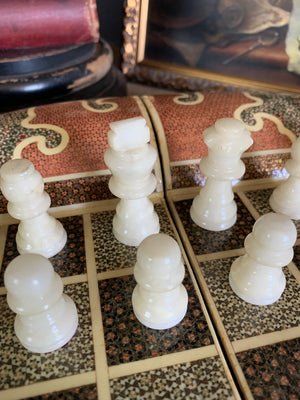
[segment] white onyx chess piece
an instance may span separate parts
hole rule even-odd
[[[154,209],[152,202],[147,197],[155,190],[157,183],[155,176],[151,173],[157,157],[157,153],[153,146],[149,144],[150,138],[150,132],[143,117],[139,117],[129,119],[115,122],[109,124],[111,129],[108,133],[109,148],[105,152],[104,159],[112,174],[109,183],[109,187],[112,193],[121,199],[116,208],[116,213],[113,220],[113,233],[117,240],[124,244],[131,246],[138,246],[144,238],[151,234],[158,233],[160,229],[158,216]]]
[[[256,305],[267,305],[276,302],[280,297],[285,288],[286,280],[282,268],[291,262],[293,255],[293,246],[297,237],[297,232],[294,223],[285,215],[273,213],[268,213],[259,218],[254,225],[253,230],[246,238],[244,243],[246,254],[236,259],[232,264],[229,276],[229,281],[232,289],[240,298],[249,303]]]
[[[296,220],[300,219],[300,138],[297,138],[295,142],[292,144],[291,153],[292,158],[287,161],[285,165],[285,169],[287,170],[290,175],[288,179],[275,188],[269,200],[270,205],[272,209],[276,212],[284,214],[291,218]]]
[[[20,254],[29,253],[40,254],[48,258],[53,256],[59,252],[65,245],[67,240],[67,234],[61,223],[47,213],[51,202],[49,195],[44,190],[44,186],[43,179],[40,173],[36,171],[32,162],[26,159],[15,159],[9,161],[2,166],[0,170],[0,184],[1,190],[4,196],[8,201],[7,209],[9,214],[20,221],[16,238],[17,248]]]
[[[55,272],[49,260],[41,255],[35,254],[24,254],[16,257],[8,266],[4,275],[4,281],[7,291],[7,301],[10,308],[17,314],[14,325],[16,335],[22,344],[27,350],[38,353],[44,353],[53,351],[65,345],[73,336],[78,326],[78,316],[75,304],[71,298],[63,293],[63,285],[62,280],[59,275]]]
[[[184,277],[185,269],[182,260],[180,249],[176,241],[166,234],[159,233],[148,236],[139,246],[137,252],[137,261],[134,268],[134,274],[137,284],[133,291],[132,298],[133,310],[138,320],[144,325],[153,329],[165,329],[173,327],[181,321],[185,315],[187,310],[188,298],[187,292],[182,283]]]
[[[200,191],[199,195],[194,198],[190,212],[192,220],[199,226],[205,229],[213,231],[226,230],[235,224],[237,216],[237,208],[232,189],[232,181],[241,178],[245,171],[245,165],[240,159],[243,152],[253,143],[250,132],[245,129],[245,125],[240,121],[233,118],[224,118],[216,121],[215,125],[207,129],[203,132],[204,140],[209,149],[208,156],[204,157],[200,162],[200,170],[207,178],[205,185]]]

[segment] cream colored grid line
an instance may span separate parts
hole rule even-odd
[[[84,373],[50,380],[43,382],[34,383],[26,386],[22,386],[1,391],[0,392],[0,398],[4,400],[20,400],[54,392],[58,391],[62,391],[86,385],[94,384],[96,381],[95,371],[92,371]]]
[[[170,367],[177,364],[181,364],[201,360],[210,357],[219,356],[215,345],[210,345],[203,347],[169,354],[157,357],[149,358],[129,363],[122,364],[115,366],[110,366],[109,371],[110,379],[113,379],[134,374],[145,372],[152,370],[159,369],[166,367]]]
[[[101,310],[101,306],[100,299],[97,276],[92,229],[91,216],[89,215],[84,215],[84,232],[86,256],[86,261],[88,281],[90,305],[93,340],[95,357],[96,375],[98,398],[102,400],[110,400],[111,397],[110,392],[108,368],[105,346],[105,340]]]

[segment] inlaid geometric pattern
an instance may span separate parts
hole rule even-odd
[[[299,398],[299,285],[300,247],[298,241],[294,249],[293,263],[283,269],[286,279],[286,288],[278,301],[268,306],[252,306],[235,295],[229,284],[228,277],[232,262],[244,252],[244,241],[259,216],[271,211],[268,200],[279,179],[287,178],[285,163],[290,157],[291,144],[300,134],[300,96],[285,94],[245,92],[236,88],[227,89],[214,87],[199,93],[102,99],[56,104],[17,111],[0,116],[0,165],[14,157],[29,158],[45,179],[45,188],[51,199],[52,214],[61,221],[68,234],[67,244],[61,252],[50,259],[56,272],[62,277],[65,293],[73,299],[78,310],[79,324],[74,337],[62,348],[51,353],[39,354],[28,352],[19,342],[14,331],[15,315],[8,307],[3,279],[4,272],[9,262],[18,255],[15,240],[18,225],[7,214],[7,201],[0,194],[0,357],[0,398],[7,400],[31,399],[36,400],[71,400],[202,399],[209,400],[246,399],[295,400]],[[184,285],[188,294],[188,308],[183,320],[169,330],[153,330],[142,325],[135,316],[132,305],[132,293],[136,283],[133,275],[137,249],[120,243],[113,237],[112,224],[116,203],[108,186],[110,175],[103,157],[108,145],[107,135],[110,122],[143,115],[149,125],[153,144],[160,152],[154,170],[161,189],[164,184],[164,192],[159,190],[152,197],[160,223],[161,231],[180,241],[185,267]],[[199,160],[208,154],[202,131],[214,124],[218,118],[234,117],[244,122],[254,141],[242,158],[246,168],[244,176],[233,185],[237,207],[237,222],[226,231],[212,232],[198,227],[189,216],[193,199],[206,182],[199,168]]]
[[[208,399],[214,400],[225,399],[234,399],[232,391],[225,376],[223,367],[218,358],[209,358],[200,361],[177,365],[160,369],[111,380],[110,384],[111,386],[112,399],[124,399],[134,397],[143,400],[149,400],[164,399],[177,400]]]

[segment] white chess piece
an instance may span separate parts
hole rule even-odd
[[[4,275],[4,282],[7,289],[7,301],[9,306],[17,315],[15,319],[15,332],[18,338],[24,347],[30,351],[40,353],[44,353],[53,351],[65,345],[72,337],[77,329],[78,321],[78,317],[76,307],[72,299],[63,293],[63,285],[62,280],[54,270],[49,260],[41,255],[35,254],[25,254],[16,257],[8,266]]]
[[[245,171],[245,165],[240,159],[243,152],[253,143],[250,132],[245,129],[245,125],[240,121],[233,118],[224,118],[216,121],[215,125],[207,129],[203,132],[204,140],[209,149],[209,154],[200,161],[200,170],[207,178],[205,185],[200,191],[199,195],[194,198],[190,213],[192,220],[199,226],[205,229],[213,231],[225,230],[233,226],[236,221],[237,215],[237,208],[232,189],[232,181],[242,177]]]
[[[138,320],[144,325],[153,329],[166,329],[176,325],[182,320],[186,313],[187,309],[188,297],[186,289],[181,283],[184,277],[185,269],[182,261],[180,249],[176,241],[166,234],[159,233],[148,236],[139,246],[137,252],[137,261],[134,270],[134,274],[137,284],[133,292],[132,297],[133,310]]]
[[[149,144],[150,138],[150,133],[144,118],[138,117],[116,122],[110,124],[111,129],[108,133],[108,137],[109,147],[105,153],[104,158],[105,162],[113,174],[109,182],[109,187],[112,193],[121,199],[116,208],[116,213],[113,220],[113,232],[116,238],[122,243],[132,246],[138,246],[144,238],[153,233],[158,233],[160,228],[158,216],[154,209],[152,202],[147,197],[155,190],[157,183],[155,176],[151,173],[157,157],[157,153],[153,146]]]
[[[275,188],[269,200],[270,205],[272,209],[276,212],[284,214],[291,218],[296,220],[300,219],[300,138],[297,138],[293,144],[291,150],[291,156],[292,158],[287,161],[285,165],[285,169],[287,170],[290,175],[288,179]]]
[[[232,264],[229,276],[229,281],[232,289],[241,299],[252,304],[259,305],[266,305],[271,304],[278,300],[284,290],[286,283],[285,276],[282,270],[283,267],[290,263],[293,257],[293,246],[297,237],[297,232],[294,223],[285,215],[273,213],[268,213],[259,218],[254,225],[253,230],[245,239],[245,248],[246,254],[236,259]]]
[[[35,170],[32,162],[26,159],[15,159],[9,161],[2,166],[0,170],[0,186],[3,194],[8,201],[8,213],[13,217],[20,220],[16,240],[18,250],[20,254],[29,253],[33,253],[40,254],[48,258],[54,256],[66,245],[67,235],[61,223],[47,213],[51,203],[49,195],[44,190],[44,186],[43,179],[39,172]]]

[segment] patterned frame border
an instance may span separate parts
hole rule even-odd
[[[122,70],[128,79],[140,83],[149,84],[166,88],[180,90],[195,91],[210,87],[223,87],[244,88],[274,92],[282,91],[293,93],[299,93],[299,88],[295,87],[262,82],[251,79],[241,78],[229,76],[198,69],[187,68],[155,61],[144,60],[144,51],[146,39],[146,27],[148,7],[149,0],[124,0],[123,39],[122,55],[123,59],[122,66]]]

